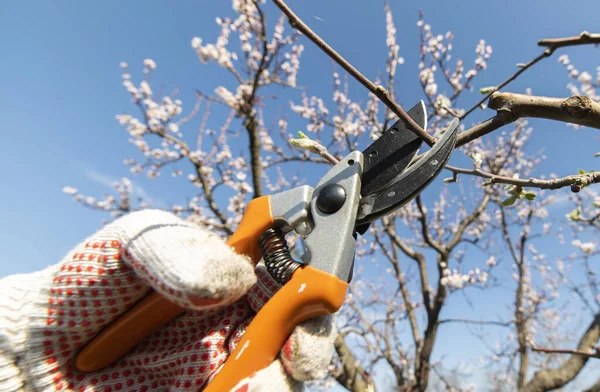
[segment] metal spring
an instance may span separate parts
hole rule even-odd
[[[281,284],[285,284],[290,279],[293,274],[302,264],[292,258],[286,241],[285,236],[279,228],[265,230],[259,239],[258,242],[263,254],[263,258],[267,269],[270,274],[275,280]]]

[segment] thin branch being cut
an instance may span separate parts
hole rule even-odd
[[[538,46],[547,47],[542,53],[527,63],[525,64],[518,64],[519,70],[504,81],[491,89],[492,90],[478,102],[465,112],[459,119],[462,120],[480,106],[495,92],[501,89],[514,80],[521,74],[534,65],[543,59],[551,56],[557,48],[588,44],[596,44],[600,43],[600,34],[591,34],[585,30],[579,36],[573,37],[550,39],[543,39],[538,42]]]
[[[487,178],[486,185],[497,183],[509,184],[524,187],[554,190],[569,186],[574,193],[578,192],[583,188],[589,185],[600,182],[600,171],[596,171],[578,175],[573,175],[555,179],[547,180],[542,180],[534,178],[522,179],[497,175],[477,169],[467,169],[446,165],[444,168],[451,171],[455,174],[461,174],[472,175],[480,177]]]
[[[600,129],[600,104],[591,100],[587,97],[578,95],[567,98],[553,98],[512,93],[494,92],[490,99],[489,108],[498,111],[495,116],[463,132],[458,136],[456,146],[459,147],[491,132],[520,118],[529,117],[555,120]]]
[[[428,134],[411,118],[407,114],[393,99],[389,92],[382,85],[376,85],[353,66],[330,46],[299,18],[287,5],[283,0],[272,0],[287,17],[290,23],[291,27],[296,29],[305,35],[331,58],[335,61],[353,77],[378,98],[398,116],[407,126],[411,130],[431,147],[436,141],[434,137]]]

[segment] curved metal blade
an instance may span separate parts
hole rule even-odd
[[[443,135],[425,155],[388,185],[362,198],[360,202],[356,226],[360,226],[372,222],[389,213],[401,207],[418,195],[421,191],[429,185],[441,171],[450,157],[455,145],[459,120],[455,118]]]
[[[366,148],[363,152],[364,158],[364,169],[362,178],[361,193],[362,196],[368,195],[385,186],[391,182],[406,168],[420,148],[422,144],[422,140],[405,126],[406,125],[399,119],[395,124],[383,133],[383,135]],[[427,120],[425,103],[421,100],[406,113],[424,130],[427,126]]]

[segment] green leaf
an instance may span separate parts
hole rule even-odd
[[[535,193],[531,192],[525,192],[524,195],[526,199],[531,201],[535,199],[536,196]]]
[[[579,169],[578,172],[580,174],[586,174],[586,171],[582,169]]]
[[[513,196],[515,195],[511,196],[502,202],[503,205],[505,206],[509,206],[513,205],[517,198],[517,196]]]

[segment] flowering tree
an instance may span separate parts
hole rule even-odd
[[[600,335],[600,284],[591,262],[598,251],[588,236],[600,227],[600,198],[588,187],[600,181],[600,172],[585,172],[562,178],[532,177],[543,158],[526,150],[531,131],[526,118],[533,117],[566,122],[572,126],[600,128],[600,98],[597,93],[600,76],[577,70],[564,53],[558,59],[568,69],[572,98],[552,98],[499,91],[528,69],[566,46],[600,43],[600,35],[585,32],[577,37],[541,40],[544,51],[500,84],[479,90],[485,96],[473,107],[462,108],[458,99],[471,92],[478,75],[485,70],[493,48],[481,40],[475,49],[474,60],[452,59],[453,33],[437,34],[421,15],[418,21],[421,53],[418,76],[427,105],[429,129],[420,129],[396,102],[395,79],[402,60],[396,38],[396,30],[390,8],[385,4],[387,59],[382,80],[370,81],[319,37],[280,0],[273,1],[283,13],[274,12],[275,24],[267,25],[266,1],[233,0],[232,16],[215,19],[221,34],[213,44],[196,37],[190,43],[201,61],[217,63],[235,87],[218,87],[211,95],[197,90],[197,100],[189,113],[183,113],[183,103],[172,94],[162,96],[153,90],[149,77],[157,66],[151,58],[144,61],[145,78],[137,84],[127,63],[122,63],[122,82],[139,114],[117,114],[117,119],[141,153],[141,159],[125,159],[133,174],[156,178],[168,171],[199,188],[185,204],[171,205],[171,211],[227,237],[234,232],[250,199],[295,186],[304,180],[295,172],[310,166],[319,170],[378,137],[399,118],[431,146],[455,116],[462,120],[480,108],[496,111],[491,118],[468,129],[462,124],[456,148],[472,159],[473,168],[446,166],[449,176],[443,180],[437,199],[428,207],[421,197],[375,223],[359,240],[357,271],[346,302],[338,317],[340,333],[336,341],[337,356],[331,366],[330,378],[317,386],[338,384],[354,392],[389,387],[395,390],[425,390],[434,383],[449,390],[469,390],[467,382],[432,356],[439,335],[447,324],[507,329],[506,344],[494,347],[489,343],[490,382],[498,389],[545,391],[568,384],[580,373],[590,358],[600,357],[597,346]],[[308,135],[291,143],[285,114],[278,116],[273,127],[264,114],[275,87],[296,88],[301,56],[307,38],[320,47],[347,72],[334,72],[332,101],[304,93],[290,105],[290,115],[302,117]],[[494,290],[499,284],[495,274],[500,259],[513,264],[512,299],[506,298],[513,316],[502,320],[444,318],[449,297],[475,290]],[[125,178],[115,185],[116,193],[99,200],[84,196],[71,186],[63,189],[84,206],[110,212],[113,217],[149,206],[145,202],[132,200],[132,183]],[[556,199],[551,190],[571,186],[576,207],[563,224],[547,224],[548,208]],[[536,248],[536,241],[552,235],[573,243],[578,252],[567,259],[550,259]],[[564,308],[567,303],[582,303],[590,314],[575,328],[557,328],[570,315]],[[228,110],[217,131],[206,126],[212,109],[217,106]],[[348,77],[356,78],[367,90],[367,95],[349,92]],[[194,118],[200,118],[200,131],[190,135],[185,126]],[[585,285],[572,281],[572,270],[585,271]],[[379,268],[385,271],[378,280],[368,277],[367,268]],[[245,136],[245,151],[233,150],[239,136]],[[376,382],[374,374],[390,374],[387,382]],[[574,294],[566,299],[559,296],[560,289]],[[571,349],[556,348],[561,343],[571,344]],[[187,162],[188,172],[184,171],[177,162]],[[441,92],[443,83],[451,93]],[[469,258],[484,261],[473,264]]]

